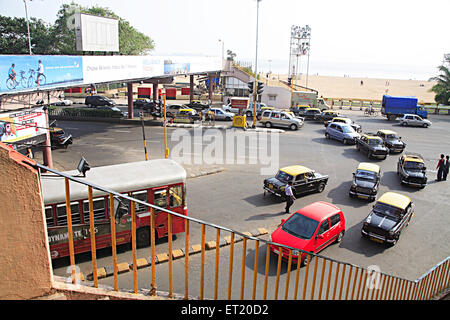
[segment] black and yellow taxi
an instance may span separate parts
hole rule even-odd
[[[402,153],[406,146],[406,144],[397,133],[397,132],[391,130],[387,130],[383,129],[384,130],[378,130],[377,135],[383,140],[385,145],[389,150],[390,153]]]
[[[373,163],[361,162],[358,166],[356,170],[353,174],[353,180],[349,192],[350,197],[356,197],[366,199],[373,201],[375,200],[380,182],[381,174],[380,166]]]
[[[264,194],[269,193],[277,196],[285,200],[285,188],[288,182],[292,181],[293,185],[293,191],[295,196],[310,192],[322,192],[327,184],[328,176],[318,173],[313,170],[301,165],[294,165],[280,168],[275,177],[267,178],[264,181]]]
[[[403,184],[423,188],[427,185],[427,180],[426,169],[423,157],[419,154],[415,153],[408,153],[401,156],[398,161],[397,166],[397,174],[399,175],[401,184]]]
[[[51,147],[54,148],[62,148],[67,149],[69,145],[73,143],[73,139],[71,134],[66,134],[63,129],[58,127],[50,126],[49,129],[51,143]]]
[[[393,192],[386,192],[378,199],[372,210],[363,223],[361,231],[362,236],[376,242],[385,243],[392,246],[396,244],[400,237],[401,233],[409,223],[414,214],[414,202],[407,196]]]
[[[368,158],[377,158],[386,159],[389,152],[388,148],[384,144],[383,140],[380,137],[373,133],[365,133],[360,136],[361,137],[356,139],[356,149],[361,152],[366,153]]]

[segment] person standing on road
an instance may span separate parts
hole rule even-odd
[[[296,199],[293,193],[292,186],[292,181],[289,181],[285,188],[286,202],[285,213],[288,214],[290,213],[289,210],[293,203]]]
[[[444,158],[444,154],[441,154],[440,159],[438,162],[436,169],[438,170],[437,174],[437,178],[436,181],[441,181],[442,179],[443,174],[444,170],[444,164],[445,160]]]
[[[443,179],[444,181],[447,180],[447,176],[449,172],[450,165],[449,160],[449,154],[448,156],[447,154],[446,159],[443,165]]]

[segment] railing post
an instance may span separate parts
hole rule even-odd
[[[156,295],[157,284],[156,283],[156,262],[155,255],[156,257],[155,250],[155,212],[154,208],[151,208],[150,224],[151,250],[151,257],[150,255],[151,263],[151,295],[154,296]]]
[[[252,300],[255,300],[256,296],[257,273],[258,265],[259,246],[259,240],[256,240],[255,243],[255,255],[254,266],[253,285]]]
[[[168,258],[169,288],[169,298],[173,298],[173,249],[172,228],[172,222],[173,218],[171,214],[168,214]]]
[[[291,265],[292,261],[292,250],[290,249],[289,248],[288,266],[286,276],[286,281],[285,296],[285,300],[289,299],[288,298],[288,294],[290,278]]]
[[[228,300],[231,300],[231,295],[232,281],[233,263],[234,251],[235,233],[233,232],[231,233],[230,248],[230,255],[229,270],[228,289]]]
[[[243,239],[243,248],[242,261],[241,280],[241,287],[240,296],[240,300],[243,300],[244,298],[244,294],[245,276],[245,269],[246,253],[247,239],[245,236]]]
[[[267,292],[268,274],[270,258],[270,245],[268,244],[266,244],[266,257],[265,272],[264,283],[264,287],[263,300],[266,300],[267,296]]]
[[[189,288],[188,290],[189,272],[189,221],[187,218],[185,221],[185,299],[188,300],[188,296]]]
[[[65,176],[66,207],[67,223],[69,252],[70,258],[71,271],[72,283],[75,284],[76,282],[75,265],[74,250],[73,235],[72,224],[71,213],[70,198],[70,194],[69,179]]]
[[[117,259],[116,241],[115,222],[115,218],[114,199],[113,194],[109,194],[110,219],[111,239],[112,252],[113,260],[113,268],[114,286],[114,290],[118,292],[118,280]]]
[[[96,252],[95,229],[94,224],[93,203],[93,193],[92,188],[90,185],[88,188],[89,214],[90,232],[91,243],[91,247],[92,267],[93,271],[94,287],[98,289],[97,261],[96,256]]]
[[[221,229],[217,228],[216,233],[216,250],[215,269],[215,277],[214,296],[214,300],[217,300],[218,298],[218,285],[219,267],[219,263],[220,243],[220,230]]]

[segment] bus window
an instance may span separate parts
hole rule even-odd
[[[52,207],[45,207],[45,209],[46,223],[48,227],[52,227],[54,226],[53,211]]]
[[[138,192],[133,192],[131,196],[132,197],[139,200],[146,202],[148,202],[147,199],[147,191],[140,191]],[[146,206],[139,203],[135,203],[135,211],[136,213],[140,213],[147,212],[149,209],[150,208]]]
[[[159,207],[166,208],[167,206],[167,192],[164,188],[164,190],[159,190],[154,192],[154,204]]]
[[[93,208],[94,222],[98,222],[97,221],[106,219],[105,201],[104,197],[100,198],[93,199]],[[89,222],[89,200],[84,200],[83,203],[84,223],[88,224]]]
[[[182,190],[182,186],[180,185],[178,186],[176,186],[169,188],[169,203],[170,207],[174,208],[175,207],[181,206],[183,201],[182,202],[183,197]]]
[[[67,218],[66,207],[63,203],[63,205],[58,205],[57,208],[57,220],[58,226],[63,226],[67,225]],[[73,202],[75,203],[71,203],[71,212],[72,224],[80,224],[81,220],[79,204],[78,202]]]

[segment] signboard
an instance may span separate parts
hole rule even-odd
[[[240,98],[234,97],[232,98],[231,99],[231,107],[233,108],[242,109],[246,109],[248,108],[249,98]]]
[[[0,93],[5,92],[14,92],[33,91],[37,89],[43,89],[58,86],[65,86],[78,85],[83,83],[83,77],[82,56],[65,56],[35,55],[31,56],[25,55],[0,55]]]
[[[47,132],[46,128],[47,126],[45,114],[42,108],[29,109],[5,113],[0,113],[0,141],[7,143],[12,143],[21,142],[35,138],[42,142],[41,140],[45,140]]]
[[[117,52],[119,51],[119,28],[117,19],[108,18],[90,15],[78,12],[74,14],[75,24],[76,48],[79,51],[94,51]]]

